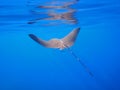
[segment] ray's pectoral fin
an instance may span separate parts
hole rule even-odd
[[[65,46],[69,47],[73,45],[75,41],[80,30],[80,28],[76,28],[76,29],[72,31],[67,35],[63,38],[61,39],[63,42]]]
[[[59,39],[56,39],[54,38],[48,41],[43,40],[39,38],[33,34],[29,34],[29,37],[41,45],[48,48],[59,48],[60,46],[60,44]]]
[[[43,46],[48,47],[48,45],[47,41],[43,40],[39,38],[33,34],[29,34],[29,37],[35,41]]]
[[[60,50],[63,50],[64,48],[72,46],[75,41],[80,29],[81,28],[76,28],[76,29],[69,33],[68,35],[61,39],[54,38],[49,40],[50,41],[46,41],[39,38],[33,34],[29,34],[29,37],[41,45],[45,47],[52,48],[60,48]]]

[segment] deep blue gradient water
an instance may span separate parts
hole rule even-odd
[[[65,23],[59,20],[38,20],[38,18],[42,18],[46,19],[48,17],[47,14],[43,14],[35,13],[35,11],[42,12],[46,12],[45,10],[34,8],[40,4],[44,6],[45,2],[50,2],[50,0],[0,0],[0,90],[120,90],[120,1],[118,0],[81,0],[77,2],[69,8],[75,10],[74,17],[77,21],[73,24],[69,23]],[[76,55],[82,60],[91,71],[94,75],[94,77],[91,77],[76,59],[66,50],[61,51],[57,49],[51,49],[43,47],[32,40],[27,35],[31,33],[36,35],[43,39],[48,40],[54,37],[61,38],[77,27],[81,27],[81,30],[74,45],[71,48]],[[35,21],[35,23],[31,23],[30,20]],[[73,1],[71,0],[62,0],[65,1]],[[64,12],[65,8],[60,12]],[[54,2],[59,0],[53,0]],[[52,25],[48,24],[52,22]]]

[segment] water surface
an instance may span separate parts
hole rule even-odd
[[[34,90],[120,90],[119,82],[120,84],[120,60],[120,34],[119,36],[120,30],[120,12],[119,7],[120,9],[120,0],[106,0],[102,1],[94,0],[60,0],[26,0],[5,0],[0,2],[0,42],[1,40],[0,47],[0,90],[27,90],[25,89]],[[28,37],[28,34],[32,33],[46,40],[55,37],[60,38],[64,36],[76,27],[80,27],[81,30],[75,43],[71,48],[82,61],[86,64],[93,73],[95,78],[90,77],[89,75],[81,65],[70,53],[65,50],[61,51],[55,49],[51,49],[45,48],[34,42]],[[71,4],[66,4],[66,2]]]

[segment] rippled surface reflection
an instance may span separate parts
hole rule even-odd
[[[78,22],[76,17],[75,16],[75,12],[76,14],[77,10],[71,7],[74,5],[78,2],[78,0],[66,1],[62,1],[58,0],[60,1],[56,0],[52,0],[52,1],[45,2],[44,4],[35,4],[31,1],[32,2],[28,2],[28,6],[31,7],[35,7],[35,8],[30,10],[31,13],[35,15],[40,15],[36,18],[34,19],[29,21],[28,24],[34,24],[40,22],[42,22],[39,24],[46,25],[54,25],[67,24],[71,24],[69,25],[73,24],[77,24],[77,22]],[[38,17],[40,16],[42,15],[44,17]]]

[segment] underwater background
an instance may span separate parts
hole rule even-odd
[[[120,0],[0,0],[0,90],[120,90]],[[34,34],[45,40],[48,40],[52,38],[62,38],[70,32],[77,27],[82,28],[77,38],[75,44],[71,48],[74,53],[80,58],[90,70],[93,73],[94,77],[91,77],[82,66],[79,61],[78,61],[71,55],[69,51],[65,49],[65,50],[61,51],[57,49],[46,48],[38,44],[31,39],[27,34]]]

